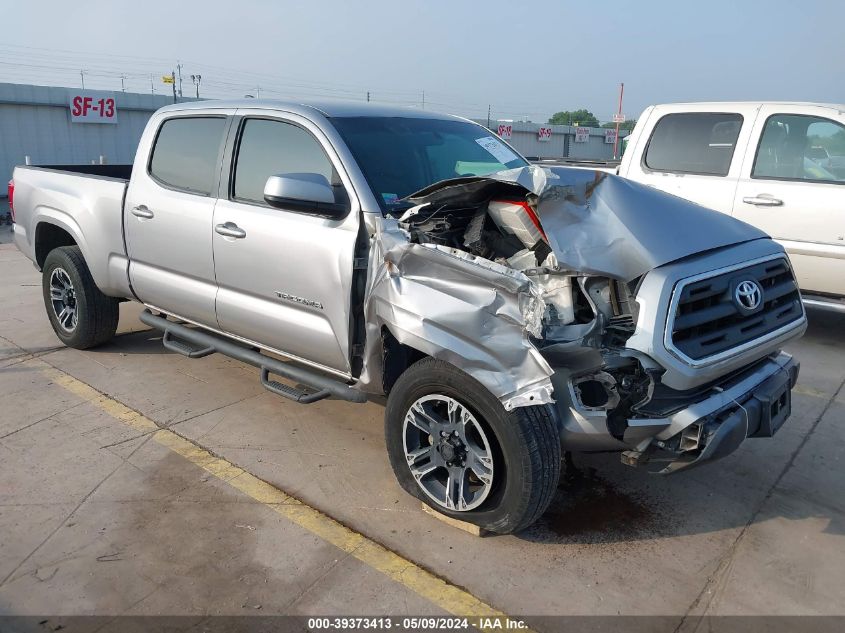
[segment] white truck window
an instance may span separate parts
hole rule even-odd
[[[210,195],[214,184],[215,171],[219,171],[221,145],[226,121],[225,117],[179,117],[166,120],[159,130],[154,146],[149,168],[149,173],[157,180],[166,186],[204,195]]]
[[[645,153],[644,164],[649,170],[665,172],[726,176],[729,170],[739,133],[742,126],[743,116],[735,113],[678,113],[665,115],[657,123],[653,131]]]
[[[768,118],[758,147],[751,178],[823,182],[845,182],[845,126],[825,118],[805,115],[777,114]]]
[[[263,119],[247,119],[243,124],[240,142],[236,160],[233,198],[260,203],[264,203],[263,190],[269,176],[290,173],[316,173],[325,176],[326,180],[331,183],[336,181],[332,164],[318,141],[308,132],[299,126],[286,122]]]

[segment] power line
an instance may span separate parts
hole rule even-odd
[[[205,70],[207,76],[213,74],[221,78],[233,79],[251,77],[262,79],[261,84],[283,85],[287,88],[300,88],[337,95],[356,97],[361,94],[361,86],[337,82],[327,83],[285,75],[279,75],[231,68],[200,62],[185,61],[181,66],[185,67],[189,66],[195,70]],[[98,54],[47,48],[0,44],[0,50],[20,48],[43,52],[36,55],[46,61],[55,60],[55,53],[59,52],[76,56],[76,59],[70,59],[65,55],[66,61],[84,63],[90,68],[96,68],[117,77],[121,74],[114,70],[112,66],[103,66],[102,56]],[[148,75],[150,62],[155,64],[159,72],[170,65],[171,61],[164,58],[129,56],[131,55],[110,55],[109,60],[113,63],[120,63],[125,67],[130,64],[118,61],[127,60],[133,64],[142,63],[147,66],[135,74],[144,76]],[[375,86],[377,93],[408,97],[409,102],[416,102],[419,91],[415,89],[401,90],[379,86]],[[509,104],[500,104],[506,110],[538,114],[530,112],[537,104]],[[429,97],[440,98],[440,103],[450,102],[454,104],[453,97],[461,98],[453,93],[441,93],[437,91],[429,91]],[[463,103],[458,105],[481,110],[487,105],[481,102],[468,104]],[[251,80],[238,82],[244,86],[254,85],[259,82]],[[438,103],[429,99],[426,103]],[[29,53],[26,58],[31,58],[33,54]]]
[[[181,81],[181,71],[186,68],[203,77],[203,86],[208,97],[229,96],[240,96],[259,87],[262,94],[292,98],[340,98],[362,99],[362,95],[369,95],[371,101],[418,107],[433,107],[477,118],[485,118],[489,104],[465,99],[460,94],[427,90],[423,94],[417,89],[401,89],[397,87],[370,86],[368,90],[353,84],[337,82],[328,83],[297,77],[230,68],[207,63],[180,60],[176,66]],[[145,57],[129,55],[110,55],[106,62],[100,54],[71,50],[4,44],[0,44],[0,76],[23,78],[29,83],[40,81],[71,84],[73,73],[78,74],[80,66],[84,67],[83,81],[101,88],[144,91],[145,82],[150,79],[150,91],[155,93],[155,83],[150,77],[169,73],[165,69],[170,68],[172,61],[161,57]],[[539,111],[537,104],[497,103],[494,98],[490,107],[491,117],[519,119],[525,117],[544,121],[547,113]],[[611,115],[601,119],[610,120]]]

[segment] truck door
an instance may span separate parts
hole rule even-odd
[[[624,176],[634,180],[727,214],[731,212],[742,155],[741,149],[747,141],[753,121],[753,108],[750,117],[738,111],[722,112],[714,111],[712,106],[697,106],[685,105],[682,112],[667,112],[657,107],[650,115],[648,122],[654,121],[653,128],[642,131],[649,137],[636,139],[636,156],[626,158]]]
[[[350,374],[350,306],[355,250],[360,220],[359,205],[341,163],[327,139],[314,124],[297,115],[271,116],[258,112],[236,117],[226,169],[228,187],[221,186],[220,199],[214,211],[213,251],[218,289],[216,311],[221,330],[269,349],[346,375]],[[351,201],[351,212],[339,220],[305,214],[294,209],[272,207],[263,200],[264,185],[270,176],[285,174],[319,174]]]
[[[737,189],[733,209],[734,216],[760,228],[782,243],[789,253],[802,291],[845,295],[845,116],[832,115],[830,109],[805,107],[800,114],[785,112],[784,107],[773,104],[763,106],[757,121]]]
[[[125,232],[130,263],[129,276],[133,291],[145,304],[209,327],[217,327],[214,305],[216,292],[212,247],[212,220],[226,131],[230,121],[223,112],[219,115],[186,116],[181,114],[163,119],[154,136],[139,148],[125,202]]]

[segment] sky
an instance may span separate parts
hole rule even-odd
[[[647,105],[664,102],[730,100],[794,100],[845,103],[845,0],[712,0],[705,2],[603,0],[599,2],[548,1],[378,0],[239,0],[235,2],[184,0],[87,0],[83,3],[42,0],[4,3],[0,56],[0,82],[80,87],[82,69],[86,88],[120,90],[122,78],[127,91],[151,93],[166,93],[170,88],[160,80],[181,62],[184,95],[195,93],[190,74],[201,74],[200,95],[209,97],[350,98],[404,104],[485,119],[489,105],[492,119],[528,119],[543,123],[554,111],[587,108],[606,122],[616,110],[620,83],[625,82],[623,113],[634,119]]]

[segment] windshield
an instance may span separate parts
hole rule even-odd
[[[439,181],[464,176],[483,176],[497,171],[525,166],[529,164],[488,130],[479,125],[463,121],[396,117],[333,117],[332,122],[353,154],[384,212],[397,211],[409,205],[401,199]]]

